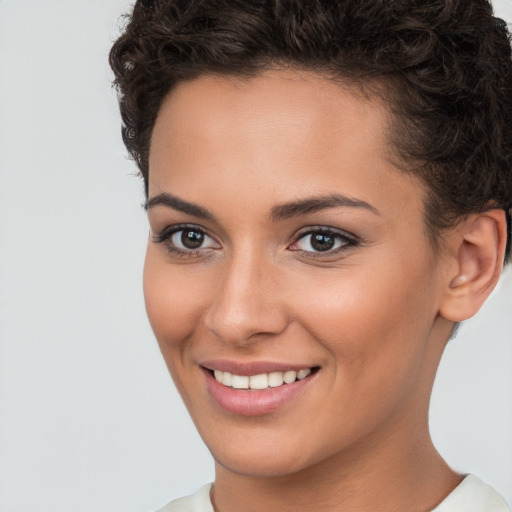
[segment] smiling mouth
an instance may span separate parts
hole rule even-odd
[[[230,388],[242,390],[264,390],[270,388],[275,388],[302,380],[318,370],[318,366],[311,368],[305,368],[297,371],[292,370],[281,372],[279,371],[254,375],[238,375],[225,371],[218,370],[210,371],[218,383]]]

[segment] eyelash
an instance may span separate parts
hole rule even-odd
[[[329,249],[325,251],[307,251],[295,248],[291,249],[290,250],[302,253],[303,255],[307,255],[308,258],[322,259],[322,258],[326,259],[334,255],[338,255],[351,249],[359,245],[359,240],[355,237],[343,232],[334,229],[321,226],[313,226],[304,231],[300,232],[290,247],[292,247],[296,245],[307,237],[313,235],[322,235],[332,237],[337,242],[341,242],[340,246],[334,249]]]
[[[161,243],[165,245],[168,252],[178,257],[185,258],[201,257],[201,250],[206,249],[202,247],[195,250],[191,249],[184,250],[177,247],[171,241],[172,237],[177,233],[184,231],[196,232],[216,242],[213,238],[207,234],[205,230],[196,225],[186,224],[179,224],[166,227],[161,232],[154,235],[152,240],[156,243]]]
[[[355,237],[339,231],[323,226],[313,226],[304,231],[300,232],[295,238],[294,242],[288,246],[288,250],[295,252],[299,252],[309,258],[320,259],[326,259],[333,256],[347,251],[359,245],[359,240]],[[214,238],[208,235],[206,231],[197,225],[185,224],[180,224],[167,227],[159,233],[153,235],[153,242],[165,244],[167,250],[172,254],[178,257],[185,258],[201,257],[201,252],[212,247],[200,247],[197,249],[190,249],[184,250],[177,247],[171,242],[172,237],[177,233],[184,231],[195,232],[216,242]],[[321,235],[333,238],[335,242],[341,242],[340,246],[334,249],[328,249],[324,251],[307,251],[302,249],[294,248],[299,242],[312,235]]]

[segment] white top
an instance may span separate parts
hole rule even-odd
[[[435,508],[432,512],[512,512],[504,500],[493,488],[483,482],[474,475],[468,475],[464,479],[440,505]],[[212,484],[208,484],[200,488],[198,492],[192,496],[184,497],[174,500],[158,512],[214,512],[209,495]]]
[[[435,508],[432,512],[510,512],[510,509],[502,497],[491,487],[483,482],[474,475],[467,475],[464,479],[443,501],[440,505]]]

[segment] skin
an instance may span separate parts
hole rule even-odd
[[[424,185],[392,165],[386,134],[390,118],[381,103],[309,72],[272,71],[244,80],[207,75],[177,86],[164,102],[154,128],[150,151],[149,202],[150,235],[144,273],[144,290],[148,315],[167,366],[200,433],[217,462],[213,499],[217,511],[295,510],[406,511],[431,511],[460,481],[434,449],[428,430],[428,403],[437,366],[454,322],[468,316],[482,301],[474,298],[477,277],[484,301],[504,247],[502,219],[498,213],[470,217],[445,237],[445,251],[434,253],[424,225]],[[226,412],[209,396],[201,363],[218,358],[240,362],[269,361],[319,369],[295,398],[267,415],[247,416]],[[314,211],[272,218],[280,204],[339,194],[370,206],[320,206]],[[305,231],[324,226],[353,240],[337,239],[340,251],[315,252]],[[184,224],[207,234],[199,250],[179,249],[180,234],[162,241],[162,232]],[[200,212],[153,200],[166,193],[209,212],[209,219]],[[493,237],[497,242],[485,257],[478,248]]]

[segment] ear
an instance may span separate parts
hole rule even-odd
[[[464,220],[448,235],[447,244],[448,260],[445,290],[443,296],[440,311],[441,316],[453,322],[460,322],[469,318],[476,314],[494,288],[498,281],[502,271],[507,238],[507,229],[505,211],[496,209],[477,214],[472,214]]]

